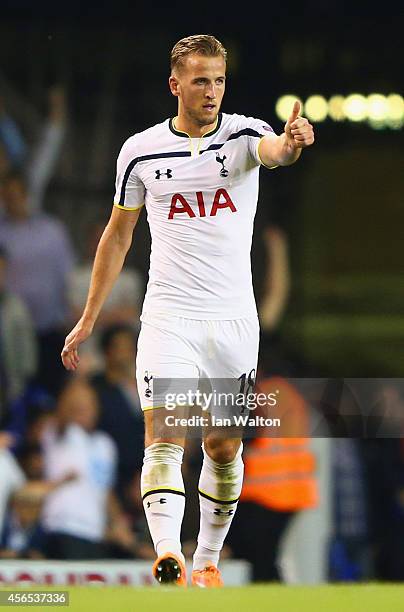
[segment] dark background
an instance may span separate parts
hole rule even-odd
[[[115,161],[121,145],[129,135],[176,114],[176,103],[168,91],[169,51],[179,38],[196,33],[212,33],[229,49],[228,80],[223,110],[265,118],[279,134],[284,128],[274,111],[278,96],[292,92],[304,99],[311,94],[403,93],[404,19],[400,3],[386,2],[376,4],[328,1],[246,3],[93,3],[65,5],[12,0],[1,4],[0,37],[0,93],[13,103],[15,113],[28,137],[33,137],[33,124],[45,111],[47,87],[58,82],[66,87],[69,103],[69,128],[62,158],[46,198],[46,208],[66,221],[79,253],[86,226],[100,216],[109,217],[114,189]],[[265,272],[261,232],[268,223],[280,224],[289,236],[293,282],[292,293],[281,329],[282,340],[319,376],[402,376],[404,325],[404,268],[402,242],[404,222],[404,169],[403,130],[374,130],[367,124],[327,122],[316,124],[316,143],[294,167],[261,172],[261,195],[258,209],[252,262],[258,299]],[[149,242],[146,222],[143,214],[128,260],[147,275]]]

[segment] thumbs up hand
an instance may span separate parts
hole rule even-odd
[[[285,125],[284,129],[289,146],[295,147],[295,149],[306,147],[314,143],[314,134],[313,127],[306,118],[299,116],[301,106],[299,101],[295,101],[291,114]]]

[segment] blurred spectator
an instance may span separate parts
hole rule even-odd
[[[0,163],[0,178],[12,167],[18,167],[22,165],[27,151],[26,144],[18,127],[14,121],[6,112],[2,102],[0,99],[0,142],[2,163]]]
[[[25,159],[27,149],[26,144],[18,127],[12,118],[12,117],[7,114],[4,102],[0,97],[0,179],[13,167],[20,167]]]
[[[28,195],[25,182],[21,176],[12,172],[3,181],[2,190],[6,214],[0,222],[0,243],[5,246],[8,256],[6,287],[21,298],[29,310],[38,336],[40,356],[39,363],[39,380],[48,391],[55,393],[64,374],[59,357],[64,335],[64,324],[67,316],[66,287],[67,278],[72,266],[73,256],[69,238],[62,224],[48,215],[41,214],[30,215],[28,205]]]
[[[375,578],[380,580],[397,582],[404,581],[404,437],[398,438],[385,438],[362,440],[362,448],[364,453],[369,491],[369,503],[370,525],[374,554]],[[397,405],[403,410],[403,400]]]
[[[59,154],[65,123],[65,105],[63,92],[56,89],[50,95],[51,107],[49,119],[37,150],[34,150],[32,163],[28,165],[25,175],[21,171],[11,170],[3,177],[1,185],[1,195],[4,211],[0,219],[0,242],[6,249],[8,256],[8,265],[6,279],[6,287],[21,298],[30,312],[39,341],[39,357],[38,380],[50,393],[55,393],[60,385],[64,372],[59,356],[64,337],[64,327],[68,312],[66,291],[67,281],[73,262],[72,249],[68,235],[63,225],[55,219],[41,212],[43,195],[52,173],[55,162]]]
[[[42,479],[42,474],[37,473],[33,480],[28,480],[23,486],[13,493],[5,519],[2,531],[0,531],[0,557],[7,558],[31,558],[35,559],[44,558],[45,542],[45,533],[40,523],[40,515],[44,500],[48,494],[76,478],[76,473],[68,472],[62,478],[52,481],[46,481]]]
[[[105,329],[102,333],[100,340],[101,349],[105,359],[105,371],[93,376],[91,381],[97,393],[100,406],[100,416],[98,424],[98,428],[108,433],[115,442],[118,450],[118,469],[116,491],[121,501],[125,504],[125,492],[126,486],[132,479],[135,472],[141,468],[143,459],[144,443],[144,423],[137,390],[135,374],[136,342],[136,336],[133,328],[128,325],[120,324]]]
[[[59,159],[66,130],[67,109],[66,100],[66,95],[63,87],[57,85],[49,88],[48,97],[49,113],[36,144],[32,149],[29,156],[26,172],[27,184],[29,188],[30,204],[30,209],[31,213],[42,210],[44,201],[44,195],[49,182],[53,175],[57,162]]]
[[[59,86],[54,86],[49,90],[48,95],[49,112],[44,124],[41,128],[36,143],[29,152],[25,141],[18,126],[6,109],[6,104],[0,98],[0,179],[4,178],[12,169],[19,169],[23,175],[26,182],[29,199],[28,205],[30,213],[37,212],[43,208],[43,197],[47,186],[52,176],[57,161],[59,157],[66,129],[66,102],[64,90]]]
[[[125,266],[115,283],[102,309],[94,332],[84,345],[81,355],[81,372],[85,368],[89,371],[94,371],[101,366],[102,360],[98,350],[99,337],[103,330],[112,325],[124,324],[137,329],[139,325],[138,321],[143,294],[143,283],[140,273],[132,268]],[[86,302],[96,250],[100,239],[105,228],[106,222],[99,220],[89,227],[88,231],[85,260],[74,268],[70,274],[68,294],[72,321],[75,324],[82,314]]]
[[[36,340],[30,316],[23,302],[14,294],[6,290],[5,283],[7,267],[7,259],[5,250],[0,246],[0,422],[4,418],[12,402],[21,397],[24,392],[26,384],[36,371],[37,363],[37,351]]]
[[[0,183],[2,179],[9,171],[10,171],[11,167],[10,161],[8,157],[7,152],[5,148],[0,141]],[[1,197],[0,199],[0,205],[1,203]]]
[[[243,487],[238,508],[229,533],[228,544],[236,557],[247,559],[252,565],[253,581],[272,581],[281,579],[277,564],[277,558],[281,537],[295,513],[305,509],[316,507],[318,500],[315,457],[309,446],[309,419],[308,408],[304,399],[297,390],[285,379],[278,377],[269,377],[258,382],[257,393],[272,394],[275,389],[279,390],[279,399],[275,410],[273,406],[257,406],[253,413],[268,417],[278,417],[281,421],[280,437],[274,437],[274,430],[269,427],[258,428],[257,437],[246,443],[243,455],[245,472]]]
[[[22,469],[28,480],[40,480],[44,479],[44,465],[42,449],[39,443],[32,442],[32,443],[27,442],[18,450],[17,459]]]
[[[130,518],[132,532],[134,533],[136,540],[134,551],[136,557],[142,559],[155,559],[155,552],[146,520],[143,507],[143,503],[140,492],[141,491],[140,480],[141,473],[139,469],[134,475],[130,483],[128,483],[126,490],[126,497],[129,502],[128,509],[128,515]]]
[[[287,237],[283,230],[278,227],[273,225],[269,225],[264,229],[263,236],[267,261],[263,296],[260,302],[259,310],[261,329],[266,332],[273,332],[277,327],[285,310],[290,290],[290,272],[288,252],[288,242]]]
[[[48,558],[69,559],[93,559],[105,557],[106,551],[104,539],[108,528],[117,523],[124,524],[124,518],[112,490],[115,481],[116,463],[116,452],[114,443],[106,433],[95,430],[98,417],[98,404],[96,394],[85,380],[73,380],[63,389],[58,401],[54,424],[49,426],[44,433],[43,439],[45,474],[48,479],[58,479],[70,472],[74,472],[78,475],[76,480],[59,488],[48,496],[44,504],[42,523],[47,535],[46,550]]]
[[[7,421],[7,430],[14,436],[14,442],[12,450],[16,454],[21,463],[20,454],[26,452],[27,447],[38,445],[41,441],[41,433],[48,422],[53,419],[54,401],[51,396],[35,385],[29,385],[27,390],[23,397],[12,404],[10,412]]]
[[[22,489],[14,493],[11,500],[11,505],[5,521],[3,529],[0,538],[0,558],[24,558],[37,559],[44,558],[44,547],[45,539],[44,532],[40,524],[40,515],[43,499],[42,491],[34,491],[36,490],[28,485]]]
[[[2,532],[7,505],[12,494],[23,486],[26,481],[26,479],[22,471],[14,457],[8,448],[13,444],[13,438],[8,433],[0,431],[0,533]]]
[[[133,518],[130,514],[122,512],[120,505],[115,496],[111,494],[110,503],[110,508],[112,511],[113,518],[109,523],[105,536],[106,551],[109,558],[154,558],[154,551],[152,545],[149,547],[143,543],[134,529]]]
[[[371,575],[371,559],[369,542],[367,496],[363,457],[359,440],[350,438],[335,438],[332,442],[332,483],[334,495],[334,531],[330,549],[330,580],[346,582],[369,579]]]
[[[258,302],[258,308],[261,332],[260,337],[260,350],[258,366],[258,377],[265,364],[266,374],[288,376],[306,375],[308,371],[308,364],[286,344],[281,328],[282,321],[287,307],[291,288],[291,276],[288,237],[286,232],[282,227],[286,224],[275,210],[275,216],[280,218],[275,222],[271,220],[262,231],[262,239],[265,250],[265,271],[260,285],[263,290],[256,289],[262,295]]]
[[[143,293],[142,279],[140,273],[127,267],[122,270],[109,295],[97,320],[97,324],[103,328],[115,324],[136,325],[139,314]],[[86,302],[93,264],[98,244],[105,228],[106,222],[99,220],[89,227],[86,248],[86,257],[82,264],[75,267],[70,277],[69,296],[73,320],[76,321],[82,314]]]

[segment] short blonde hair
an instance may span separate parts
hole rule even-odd
[[[198,54],[206,56],[217,56],[221,55],[226,62],[227,52],[222,43],[213,36],[209,35],[192,35],[178,41],[174,46],[171,52],[171,70],[182,67],[184,64],[184,59],[191,54]]]

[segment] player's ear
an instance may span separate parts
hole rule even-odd
[[[173,95],[178,97],[179,93],[179,84],[178,80],[175,76],[171,75],[169,78],[169,84],[170,90]]]

